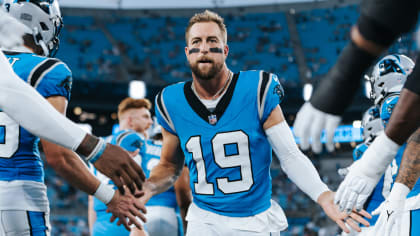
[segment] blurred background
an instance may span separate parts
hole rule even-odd
[[[157,1],[133,0],[60,0],[65,28],[61,34],[61,44],[57,57],[68,64],[73,73],[73,87],[67,115],[74,121],[82,124],[93,133],[100,136],[110,135],[118,122],[116,113],[118,103],[127,96],[146,97],[153,102],[156,94],[166,85],[192,79],[184,52],[185,43],[184,32],[189,18],[195,13],[207,8],[215,11],[224,17],[227,27],[230,52],[227,62],[229,68],[235,72],[242,70],[260,69],[277,74],[285,90],[285,99],[281,105],[289,124],[293,124],[296,113],[305,100],[309,99],[312,89],[335,62],[340,52],[349,40],[349,31],[359,14],[359,0],[206,0],[197,1],[185,0],[161,0]],[[292,184],[282,172],[275,159],[272,165],[273,197],[285,209],[289,222],[289,229],[283,235],[334,235],[339,231],[321,212],[320,208]],[[334,191],[341,180],[336,169],[350,165],[352,149],[362,140],[360,122],[362,114],[371,104],[367,98],[365,89],[361,89],[353,103],[344,116],[343,124],[336,133],[336,152],[317,155],[307,153],[315,164],[324,180]],[[46,166],[46,179],[51,208],[52,235],[89,235],[87,224],[87,195],[71,187]],[[414,32],[401,37],[388,52],[404,54],[412,58],[417,49]]]

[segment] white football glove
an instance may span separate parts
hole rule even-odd
[[[0,47],[7,49],[22,45],[23,43],[23,38],[22,38],[25,33],[31,33],[31,31],[28,27],[21,23],[17,20],[1,9],[0,10]]]
[[[405,205],[406,197],[409,191],[410,191],[408,187],[404,185],[396,182],[387,200],[380,205],[376,210],[372,212],[372,215],[380,215],[376,223],[372,232],[372,235],[380,235],[387,236],[400,235],[402,220],[404,212],[406,212]]]
[[[311,138],[311,147],[314,153],[320,153],[322,150],[321,136],[323,129],[325,129],[327,138],[326,147],[329,152],[332,152],[334,149],[334,144],[333,140],[336,129],[341,121],[341,117],[323,112],[315,108],[307,101],[302,107],[297,114],[296,119],[294,123],[294,130],[295,136],[300,138],[300,147],[304,150],[308,150],[310,145],[309,141]]]
[[[339,209],[342,211],[351,212],[354,207],[358,211],[362,209],[363,205],[377,184],[387,168],[394,158],[400,146],[387,137],[385,133],[380,134],[365,152],[361,158],[350,166],[350,170],[343,181],[340,185],[335,196],[334,202],[339,205]]]
[[[350,213],[354,207],[355,207],[358,212],[362,209],[365,202],[372,192],[374,188],[379,181],[381,176],[378,178],[373,178],[364,174],[363,169],[364,168],[360,168],[361,162],[357,161],[353,163],[349,169],[349,171],[340,185],[337,191],[335,196],[334,203],[339,205],[340,211],[345,211]]]

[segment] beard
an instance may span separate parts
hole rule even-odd
[[[213,61],[210,62],[212,63],[206,63],[210,65],[210,68],[202,69],[200,69],[200,62],[198,61],[194,63],[189,63],[191,69],[193,74],[198,78],[204,80],[210,80],[216,76],[222,69],[223,67],[223,63],[216,63]]]

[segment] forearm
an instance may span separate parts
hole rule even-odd
[[[396,181],[396,182],[401,183],[405,185],[411,190],[415,184],[420,176],[420,155],[419,157],[420,149],[420,129],[417,130],[410,138],[407,143],[407,146],[404,153],[401,164]]]
[[[400,145],[402,145],[419,126],[420,124],[420,96],[417,94],[407,89],[403,89],[397,104],[393,112],[388,125],[387,126],[385,132],[389,138]]]
[[[316,202],[321,194],[329,190],[327,186],[322,181],[317,171],[310,160],[299,150],[294,140],[290,129],[285,121],[266,130],[267,137],[273,149],[280,161],[281,167],[292,181],[304,192]]]
[[[100,181],[90,172],[85,164],[78,156],[78,155],[71,151],[60,147],[56,147],[61,149],[57,155],[57,151],[53,154],[49,153],[48,147],[45,151],[47,157],[47,161],[54,169],[58,174],[74,187],[81,190],[89,195],[93,195],[96,191],[100,183]],[[44,148],[46,141],[43,140]],[[49,143],[51,145],[55,144]]]
[[[182,170],[182,165],[181,167],[174,165],[170,163],[165,162],[161,162],[151,171],[150,176],[146,181],[144,185],[145,192],[149,197],[147,200],[153,196],[163,192],[167,190],[172,186],[173,186],[176,181],[180,175]]]

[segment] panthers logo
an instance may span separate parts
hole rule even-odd
[[[277,94],[279,97],[279,103],[281,103],[282,99],[283,101],[284,95],[284,91],[281,85],[279,84],[278,84],[274,87],[273,94]]]
[[[395,60],[389,59],[385,59],[379,64],[379,68],[380,76],[386,75],[386,74],[394,72],[397,73],[405,74],[404,70],[401,67]]]

